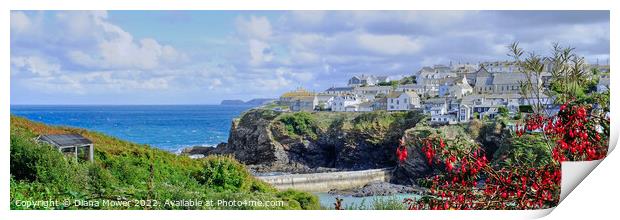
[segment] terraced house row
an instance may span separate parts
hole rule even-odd
[[[475,117],[480,118],[494,118],[501,112],[507,113],[511,116],[518,114],[525,107],[539,104],[552,111],[558,107],[553,105],[553,97],[542,96],[538,98],[526,97],[521,96],[522,83],[529,81],[536,87],[542,91],[549,87],[551,77],[552,63],[551,59],[544,59],[545,69],[540,77],[531,77],[529,80],[527,74],[520,72],[516,64],[508,61],[486,62],[475,64],[463,64],[437,65],[425,67],[401,80],[392,80],[390,76],[374,75],[365,75],[354,76],[349,79],[346,86],[333,86],[321,92],[315,93],[301,88],[283,94],[278,101],[280,105],[287,106],[289,111],[323,111],[346,112],[364,112],[381,110],[392,111],[398,111],[421,110],[430,115],[432,123],[445,123],[450,124],[467,122]],[[604,74],[596,88],[600,92],[608,90],[609,86],[609,76]],[[604,66],[595,66],[604,72],[609,72],[609,68]]]

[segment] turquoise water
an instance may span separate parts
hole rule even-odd
[[[333,195],[326,193],[313,193],[318,196],[321,206],[328,209],[333,209],[337,198],[343,199],[342,202],[343,208],[348,209],[376,209],[378,204],[392,204],[406,208],[405,204],[402,203],[404,199],[408,198],[415,199],[421,198],[416,194],[397,194],[389,196],[375,196],[361,197],[343,196]]]
[[[169,151],[175,151],[181,148],[191,146],[210,146],[227,141],[232,119],[239,116],[242,112],[247,110],[253,106],[197,105],[146,105],[124,106],[117,105],[99,106],[40,106],[12,105],[11,114],[52,125],[60,125],[78,127],[101,132],[118,138],[152,146]]]

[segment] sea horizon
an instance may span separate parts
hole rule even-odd
[[[179,104],[171,105],[50,105],[30,105],[16,104],[10,106],[10,114],[50,125],[75,127],[100,132],[121,139],[147,145],[172,152],[178,152],[184,148],[198,146],[214,146],[223,142],[227,142],[230,128],[233,119],[252,107],[252,105],[227,105],[199,104],[183,105]]]

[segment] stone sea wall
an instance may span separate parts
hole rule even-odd
[[[385,169],[375,169],[356,171],[347,171],[320,173],[298,174],[289,174],[273,176],[258,176],[258,178],[270,184],[279,190],[293,189],[310,192],[327,192],[331,190],[342,190],[362,187],[373,182],[388,182],[391,176],[392,168]]]

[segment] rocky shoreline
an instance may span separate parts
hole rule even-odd
[[[330,190],[328,193],[332,195],[347,196],[359,197],[376,196],[391,196],[397,194],[409,193],[422,194],[426,192],[426,189],[420,187],[414,186],[409,186],[396,184],[385,182],[372,182],[360,188],[345,190]]]

